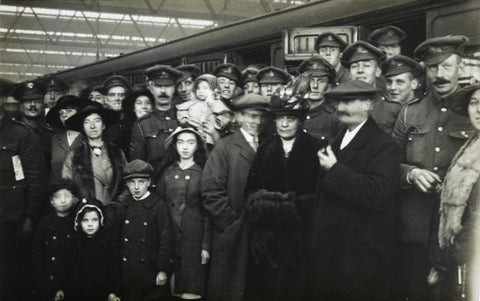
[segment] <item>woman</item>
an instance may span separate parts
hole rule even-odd
[[[175,246],[174,251],[175,260],[172,281],[172,294],[181,300],[187,299],[192,300],[199,300],[205,297],[206,292],[207,270],[207,265],[209,258],[211,231],[211,220],[202,205],[200,186],[201,175],[206,159],[205,144],[200,133],[192,127],[185,125],[177,128],[165,141],[170,164],[163,173],[157,186],[162,197],[167,203],[173,222],[173,230]]]
[[[51,147],[50,176],[50,181],[53,182],[61,178],[63,165],[69,151],[81,144],[81,136],[79,131],[70,130],[65,128],[65,121],[74,115],[80,110],[89,104],[89,100],[80,98],[72,95],[67,95],[60,98],[54,107],[50,109],[46,116],[46,120],[49,125],[59,130],[52,136]]]
[[[135,91],[129,94],[125,99],[122,104],[123,110],[132,123],[136,120],[152,112],[154,101],[153,96],[149,90],[142,90],[138,91]]]
[[[74,116],[68,119],[66,123],[66,127],[71,130],[82,132],[85,136],[79,147],[70,151],[63,166],[62,177],[73,179],[79,187],[83,198],[96,199],[100,201],[105,205],[109,204],[118,192],[122,181],[122,173],[123,167],[126,163],[125,156],[121,149],[104,137],[104,130],[119,120],[119,114],[112,110],[103,108],[101,104],[97,103],[91,103]]]
[[[312,209],[319,165],[316,153],[319,147],[315,139],[302,131],[302,125],[308,109],[308,103],[302,98],[304,90],[299,88],[299,83],[295,83],[272,96],[269,112],[274,116],[275,135],[269,138],[260,145],[251,169],[247,186],[248,199],[247,204],[247,213],[252,232],[250,248],[251,253],[248,270],[246,300],[303,300],[305,273],[305,266],[302,259],[306,257],[306,247],[310,218],[309,213]]]
[[[466,300],[478,300],[480,295],[480,288],[478,284],[480,273],[479,249],[480,239],[480,127],[480,83],[465,88],[452,95],[448,103],[453,111],[460,115],[468,116],[475,130],[466,143],[462,146],[453,159],[441,188],[440,218],[438,236],[439,255],[436,259],[436,266],[429,275],[429,283],[437,282],[438,271],[446,271],[443,275],[447,283],[442,286],[447,288],[449,294],[466,294]]]

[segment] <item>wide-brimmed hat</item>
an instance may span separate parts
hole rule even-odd
[[[73,116],[66,120],[66,128],[72,130],[76,131],[83,132],[83,125],[84,119],[90,115],[95,113],[100,115],[104,124],[106,128],[118,122],[120,115],[119,113],[115,111],[110,109],[106,109],[99,103],[95,102],[91,102],[88,106],[84,107],[83,109]]]
[[[176,136],[182,133],[186,132],[195,134],[200,142],[203,143],[204,141],[203,137],[196,127],[192,125],[187,123],[178,127],[165,139],[164,143],[166,150],[170,146]]]
[[[276,115],[297,115],[304,116],[308,112],[309,108],[308,100],[305,97],[305,96],[309,89],[309,83],[308,78],[304,76],[300,76],[292,82],[286,86],[276,90],[273,94],[271,98],[269,107],[267,108],[267,112]]]
[[[59,110],[69,108],[76,108],[78,112],[85,107],[92,103],[92,101],[72,95],[64,95],[57,101],[56,105],[49,110],[46,116],[46,120],[49,125],[55,128],[61,129],[65,128],[64,124],[60,121]]]
[[[468,112],[468,108],[471,97],[475,91],[480,90],[480,82],[472,85],[467,86],[459,90],[447,97],[446,106],[456,113],[463,116],[469,116]]]

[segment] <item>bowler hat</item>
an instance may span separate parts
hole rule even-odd
[[[423,67],[419,63],[412,59],[406,56],[400,55],[396,55],[386,60],[381,66],[382,70],[382,74],[386,77],[397,75],[409,72],[415,77],[417,78],[421,76],[423,72]]]
[[[14,98],[20,101],[25,101],[37,99],[42,98],[46,95],[47,91],[47,87],[41,83],[36,81],[27,81],[17,85],[13,90],[12,95]]]
[[[65,128],[63,124],[60,119],[59,113],[61,109],[72,108],[76,108],[78,112],[85,107],[92,103],[92,101],[72,95],[65,95],[60,98],[57,102],[55,106],[50,109],[46,115],[46,120],[49,125],[55,128],[61,129]]]
[[[471,97],[475,92],[475,91],[480,90],[480,83],[475,83],[477,84],[470,85],[458,90],[454,93],[447,97],[446,104],[452,111],[460,115],[469,117],[468,108]]]
[[[70,118],[66,120],[65,124],[66,128],[72,130],[82,132],[84,131],[83,125],[84,119],[90,115],[95,113],[101,115],[102,121],[106,128],[107,128],[119,121],[120,115],[119,113],[113,110],[104,108],[100,103],[96,102],[92,102],[87,106],[85,107]]]
[[[389,25],[375,30],[369,35],[368,40],[375,45],[395,45],[399,43],[406,38],[406,33],[401,29],[395,26]]]
[[[376,95],[380,91],[373,86],[363,81],[359,80],[350,80],[341,83],[335,87],[331,90],[325,93],[325,97],[330,101],[346,101],[358,99],[373,99]]]
[[[320,47],[335,47],[339,48],[341,52],[347,47],[347,43],[338,35],[332,32],[327,32],[320,34],[317,38],[315,48],[318,52]]]
[[[369,60],[376,60],[379,65],[384,61],[386,56],[385,52],[381,50],[367,42],[363,41],[356,41],[356,42],[348,46],[344,51],[341,58],[341,62],[345,67],[349,68],[350,65],[355,62]]]
[[[123,179],[125,180],[133,178],[150,178],[154,174],[154,170],[151,164],[139,159],[135,159],[127,164],[123,169]]]
[[[414,59],[422,61],[427,65],[434,65],[438,64],[442,62],[448,58],[453,54],[463,56],[465,48],[469,41],[468,37],[461,35],[450,35],[428,39],[420,44],[414,51]]]

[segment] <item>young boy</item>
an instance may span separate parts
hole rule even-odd
[[[119,204],[117,211],[117,221],[121,230],[121,250],[124,296],[123,300],[144,300],[154,296],[161,298],[168,297],[167,274],[171,269],[172,248],[173,244],[171,222],[169,212],[164,201],[155,193],[148,190],[154,170],[150,164],[141,160],[134,160],[124,167],[124,179],[130,195]]]
[[[63,299],[63,290],[68,272],[68,257],[72,252],[72,239],[74,231],[73,225],[74,221],[74,206],[78,200],[78,189],[72,180],[62,179],[49,186],[49,198],[53,211],[46,216],[39,222],[34,239],[32,254],[33,258],[34,274],[36,286],[36,300],[59,300]]]

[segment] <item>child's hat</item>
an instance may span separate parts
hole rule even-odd
[[[139,159],[135,159],[127,164],[124,168],[123,170],[124,176],[124,180],[130,179],[133,178],[149,178],[153,176],[154,170],[151,164]]]
[[[80,196],[79,188],[73,180],[64,178],[61,178],[50,183],[48,187],[48,195],[51,196],[57,191],[62,189],[66,189],[70,191],[75,197],[79,198]]]
[[[97,211],[99,215],[100,221],[100,226],[104,226],[103,205],[99,200],[95,199],[88,199],[84,198],[77,204],[77,208],[74,223],[74,230],[78,232],[80,228],[80,223],[79,219],[80,215],[82,215],[85,210],[90,208]]]

